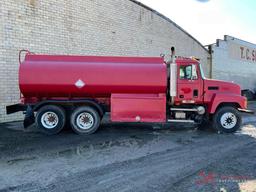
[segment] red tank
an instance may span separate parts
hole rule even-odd
[[[20,64],[19,79],[20,90],[24,97],[84,97],[88,96],[99,97],[108,97],[113,93],[148,93],[152,94],[159,93],[165,93],[167,86],[167,73],[166,66],[162,58],[152,57],[109,57],[87,56],[38,55],[31,54],[27,54],[24,61]]]

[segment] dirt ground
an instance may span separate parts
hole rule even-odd
[[[226,192],[247,191],[256,191],[256,115],[246,115],[243,119],[243,128],[235,134],[218,134],[210,130],[199,131],[193,126],[167,124],[160,130],[158,125],[142,124],[110,124],[106,122],[102,124],[100,130],[95,134],[88,136],[78,136],[69,130],[65,130],[61,134],[53,136],[47,136],[40,133],[33,127],[27,130],[23,130],[21,122],[9,123],[0,125],[0,191],[107,191],[114,191],[118,192],[125,191],[168,191],[172,192],[203,191],[211,192],[220,191]],[[256,102],[250,102],[250,108],[256,110]]]

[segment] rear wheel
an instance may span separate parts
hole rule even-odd
[[[46,105],[39,109],[36,115],[36,119],[35,120],[37,128],[42,132],[49,135],[53,135],[59,133],[63,128],[65,124],[65,112],[63,108],[58,106],[52,105]]]
[[[91,134],[95,132],[99,127],[101,119],[99,113],[94,108],[86,106],[81,106],[83,107],[77,107],[79,108],[75,109],[71,116],[70,120],[71,126],[75,133],[80,134]]]
[[[228,107],[223,107],[218,110],[215,114],[213,118],[213,127],[218,131],[226,133],[231,133],[236,131],[240,128],[242,121],[240,113],[234,108],[232,107],[230,107],[226,106]]]

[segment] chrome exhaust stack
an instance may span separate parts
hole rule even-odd
[[[171,100],[171,105],[175,104],[174,103],[174,100],[177,95],[177,66],[175,56],[175,49],[173,46],[171,49],[171,62],[169,67],[167,68],[169,69],[168,72],[170,89],[169,91]]]

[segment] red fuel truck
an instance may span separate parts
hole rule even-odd
[[[24,111],[25,114],[24,125],[26,127],[35,123],[38,128],[47,134],[55,134],[61,131],[67,122],[69,123],[74,131],[79,134],[90,134],[95,132],[100,125],[101,120],[106,112],[110,112],[110,117],[112,122],[156,122],[160,123],[169,122],[198,123],[199,127],[210,126],[221,132],[231,133],[237,130],[241,124],[241,117],[240,112],[252,112],[247,109],[247,101],[245,97],[241,96],[241,91],[239,85],[233,83],[215,80],[206,79],[203,74],[203,71],[198,61],[190,58],[183,58],[175,57],[170,65],[166,64],[162,57],[119,57],[85,56],[43,55],[32,54],[28,52],[25,56],[25,60],[20,63],[19,76],[19,85],[21,93],[21,103],[5,107],[8,114],[20,111]]]

